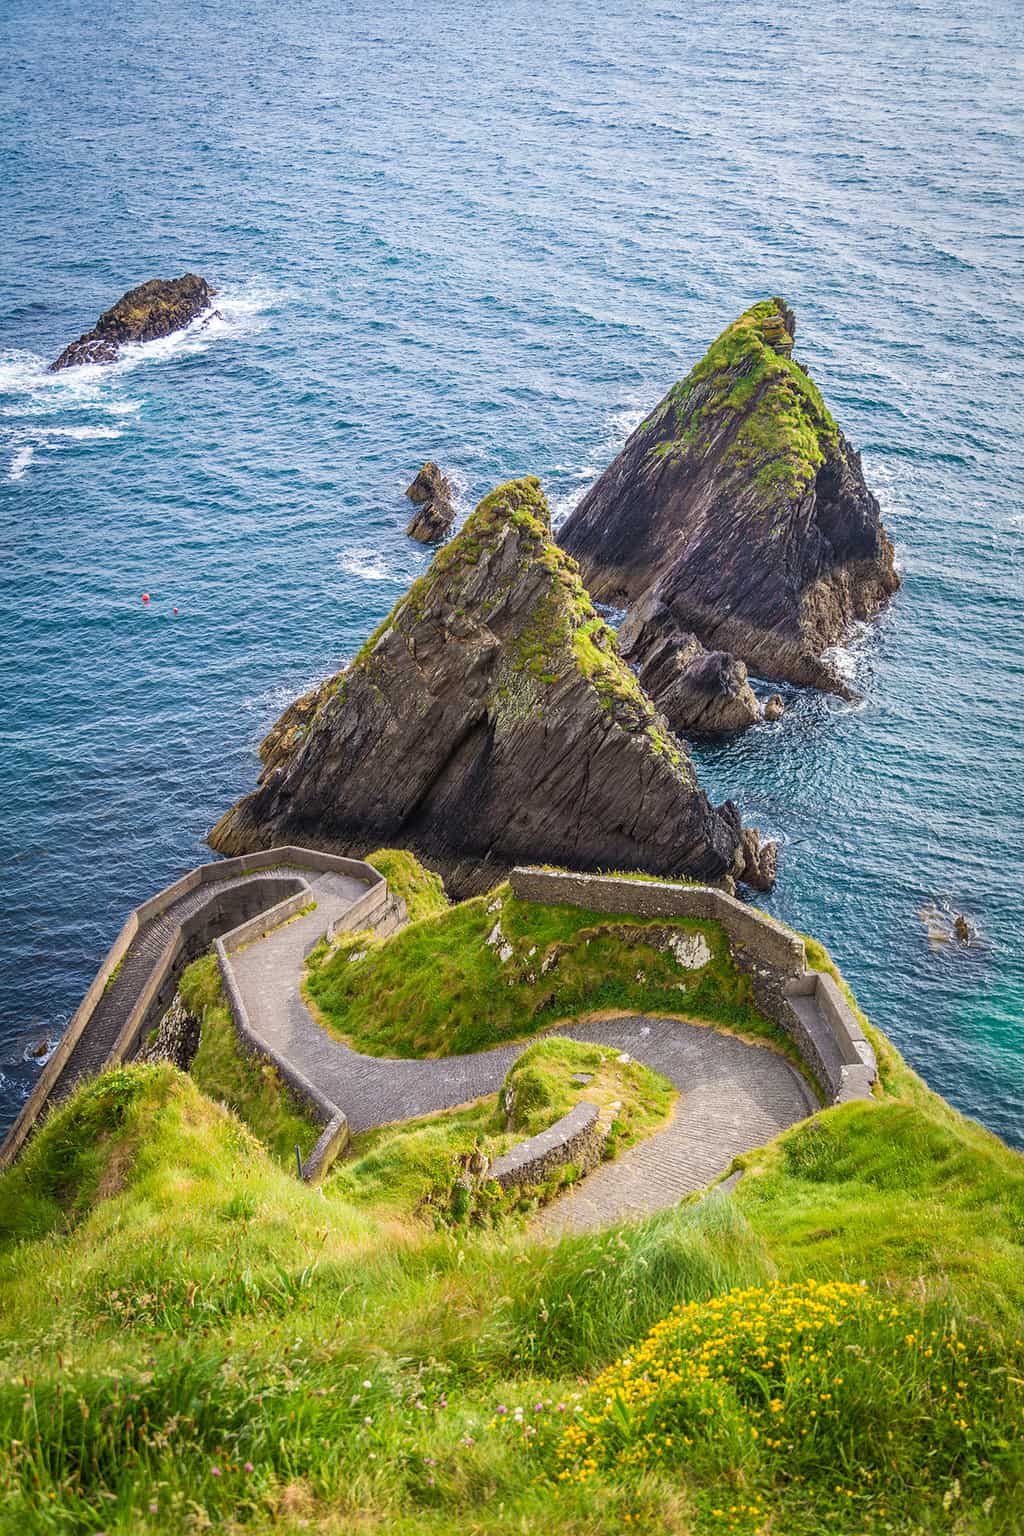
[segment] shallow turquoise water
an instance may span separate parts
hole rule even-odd
[[[427,454],[456,472],[464,510],[503,477],[535,471],[563,515],[645,412],[743,306],[781,291],[798,310],[798,348],[864,459],[897,543],[906,583],[889,616],[855,640],[847,659],[866,695],[855,709],[805,695],[779,724],[696,754],[706,787],[784,842],[782,875],[770,908],[829,943],[868,1011],[938,1090],[1012,1141],[1024,1146],[1024,924],[1021,375],[1022,146],[1017,5],[979,3],[714,6],[462,5],[137,4],[128,9],[7,0],[0,60],[0,595],[4,640],[0,1124],[11,1117],[34,1076],[25,1047],[66,1023],[128,907],[204,856],[204,831],[256,775],[255,744],[283,703],[347,657],[429,558],[405,539],[402,489]],[[131,283],[192,268],[219,286],[221,321],[107,368],[48,378],[43,366]],[[928,901],[965,910],[980,930],[976,947],[931,952],[917,911]]]

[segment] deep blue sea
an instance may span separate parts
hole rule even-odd
[[[782,874],[768,907],[829,944],[867,1010],[935,1089],[1017,1145],[1024,1145],[1024,423],[1022,25],[1018,0],[815,0],[616,4],[317,3],[4,0],[0,22],[0,594],[3,639],[0,1127],[12,1118],[36,1073],[26,1049],[61,1032],[128,909],[203,857],[208,826],[256,778],[255,744],[286,701],[344,661],[430,559],[405,537],[404,487],[427,455],[455,473],[463,512],[503,478],[535,472],[564,516],[644,414],[742,308],[778,291],[798,310],[798,349],[863,458],[897,545],[905,583],[888,616],[855,638],[844,659],[864,691],[859,706],[797,694],[783,722],[694,754],[706,788],[783,842]],[[205,330],[140,349],[115,367],[47,375],[45,365],[131,284],[196,269],[218,286],[220,317]],[[930,904],[969,915],[978,941],[932,951],[919,911]]]

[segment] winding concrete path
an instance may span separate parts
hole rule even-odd
[[[537,1228],[544,1231],[580,1230],[659,1209],[708,1184],[740,1153],[761,1145],[817,1107],[803,1079],[779,1053],[708,1027],[663,1019],[632,1016],[570,1026],[559,1033],[624,1052],[667,1076],[681,1094],[672,1121],[663,1130],[599,1169],[538,1217]],[[497,1091],[529,1040],[475,1054],[426,1061],[362,1056],[326,1033],[312,1018],[299,991],[305,955],[352,899],[345,882],[332,875],[312,880],[318,908],[231,955],[232,967],[254,1029],[345,1112],[353,1132],[446,1109]]]

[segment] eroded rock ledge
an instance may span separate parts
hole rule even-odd
[[[722,334],[687,378],[671,389],[580,503],[561,532],[560,542],[578,561],[593,598],[618,606],[646,605],[625,636],[623,649],[676,729],[713,732],[740,728],[757,717],[744,669],[768,678],[848,695],[847,685],[823,654],[845,637],[853,621],[873,616],[900,584],[877,501],[865,483],[860,458],[838,428],[813,381],[792,353],[796,317],[778,298],[754,305]]]
[[[743,879],[763,887],[774,879],[774,845],[763,845],[730,803],[715,809],[700,789],[689,757],[618,654],[613,631],[597,616],[572,561],[551,541],[548,507],[535,478],[503,485],[488,497],[369,640],[351,666],[290,706],[263,743],[260,786],[218,821],[209,840],[220,852],[240,852],[291,839],[338,849],[384,843],[414,847],[440,867],[458,894],[492,882],[522,859],[694,875],[706,880]]]
[[[107,364],[117,360],[122,345],[131,342],[146,342],[168,335],[187,326],[211,304],[216,292],[204,278],[192,273],[171,280],[153,279],[129,291],[101,316],[93,328],[68,346],[51,365],[50,372],[84,364]]]

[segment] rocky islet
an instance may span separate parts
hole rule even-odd
[[[413,847],[436,863],[457,892],[487,888],[510,865],[526,858],[592,869],[625,868],[769,886],[775,877],[775,848],[744,827],[734,805],[712,806],[697,781],[689,755],[618,654],[614,633],[596,612],[571,559],[552,541],[547,503],[536,478],[512,481],[490,494],[368,641],[352,664],[289,707],[263,743],[260,786],[220,819],[210,835],[212,847],[229,854],[297,839],[341,850],[365,847],[368,838]]]
[[[449,533],[454,523],[455,513],[451,483],[434,461],[426,461],[405,493],[417,509],[407,527],[407,534],[421,543],[441,542]]]
[[[853,622],[874,616],[899,586],[892,548],[857,454],[835,422],[810,375],[793,356],[795,313],[779,297],[755,304],[721,334],[698,365],[664,397],[578,505],[560,532],[560,541],[575,558],[594,599],[629,609],[622,649],[676,729],[712,734],[741,729],[762,716],[745,673],[849,696],[849,688],[826,654],[847,635]]]
[[[101,315],[93,328],[68,345],[50,366],[51,373],[86,364],[108,364],[116,361],[124,344],[146,342],[161,338],[184,328],[210,307],[216,291],[204,278],[192,272],[175,279],[152,279],[130,290]]]

